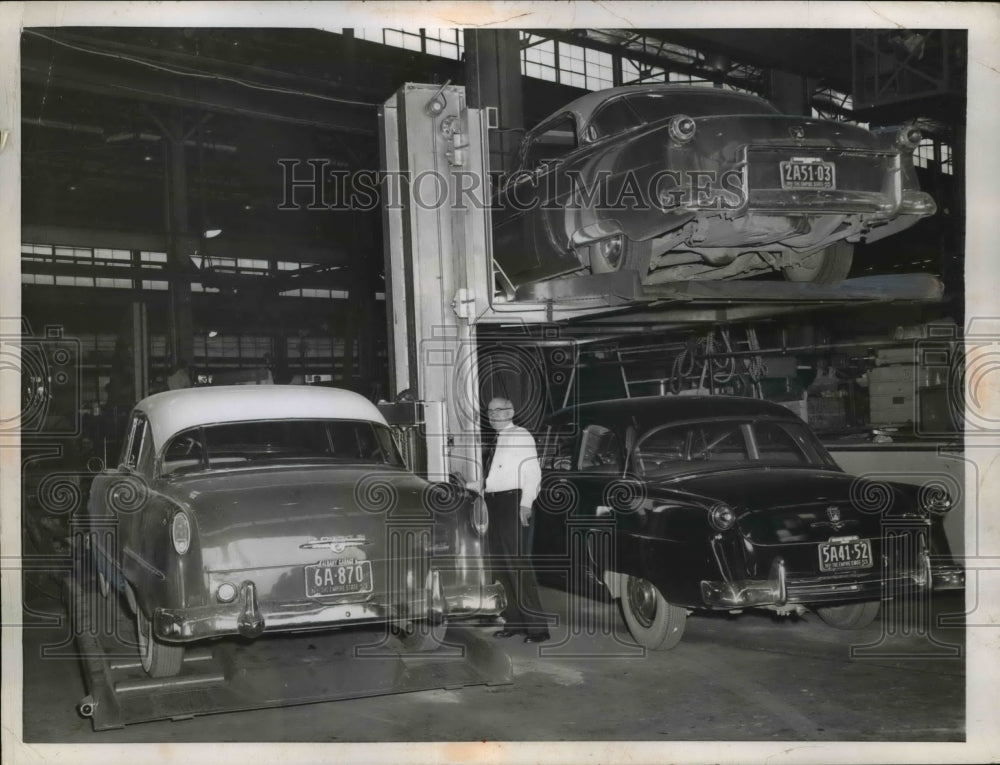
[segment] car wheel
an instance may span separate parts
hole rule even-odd
[[[443,621],[435,622],[426,621],[422,622],[412,622],[390,625],[389,633],[391,646],[402,653],[413,653],[434,651],[444,643],[444,637],[447,630],[447,623]]]
[[[832,284],[840,282],[847,277],[852,263],[854,246],[846,241],[841,240],[809,256],[802,262],[796,265],[784,267],[783,272],[786,280],[793,282],[809,282],[823,284]]]
[[[861,629],[872,623],[878,615],[881,605],[879,601],[868,601],[832,606],[820,606],[815,608],[816,612],[825,623],[838,629],[851,630]]]
[[[587,249],[592,273],[611,273],[621,271],[637,271],[641,281],[648,273],[651,260],[651,242],[635,241],[622,234],[614,236],[606,238],[591,244]]]
[[[650,581],[629,575],[622,598],[622,607],[625,621],[632,636],[643,647],[653,650],[667,650],[676,646],[682,637],[686,623],[687,613],[685,609],[668,603],[656,587]]]
[[[137,623],[138,643],[142,667],[147,674],[152,677],[172,677],[179,673],[183,662],[184,652],[184,646],[167,644],[158,641],[153,633],[152,624],[142,610],[137,608]]]

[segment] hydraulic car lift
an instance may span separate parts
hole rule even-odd
[[[77,647],[82,661],[87,694],[78,704],[80,714],[91,719],[95,731],[119,728],[129,724],[167,719],[179,720],[207,714],[296,705],[435,689],[452,689],[470,685],[495,685],[512,683],[511,658],[470,627],[450,627],[436,651],[405,654],[385,641],[385,628],[358,629],[278,635],[253,641],[223,640],[188,650],[181,673],[173,678],[150,678],[143,672],[134,636],[134,622],[115,597],[101,598],[91,577],[68,577],[68,587]]]

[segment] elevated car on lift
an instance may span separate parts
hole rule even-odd
[[[405,468],[385,420],[372,403],[350,391],[293,386],[226,386],[178,390],[150,396],[134,407],[119,466],[95,477],[87,507],[93,526],[113,532],[94,534],[92,547],[102,591],[121,590],[135,615],[143,669],[151,676],[166,677],[181,671],[185,647],[193,642],[233,635],[254,638],[274,632],[335,628],[363,624],[385,624],[400,647],[408,651],[434,648],[448,620],[474,614],[498,615],[505,603],[501,585],[488,583],[483,561],[487,516],[471,494],[453,484],[428,482]]]
[[[791,281],[834,283],[848,276],[856,243],[876,241],[906,228],[937,211],[933,198],[919,190],[911,156],[922,135],[913,123],[879,136],[859,126],[782,113],[765,99],[733,91],[683,85],[635,85],[590,93],[564,106],[526,134],[515,167],[498,189],[493,216],[493,254],[505,288],[512,292],[524,284],[568,274],[635,271],[643,284],[703,279],[731,279],[778,271]]]
[[[866,481],[843,472],[803,421],[779,404],[746,398],[717,396],[671,396],[636,398],[580,405],[554,414],[547,422],[543,454],[543,485],[536,504],[535,563],[540,570],[562,567],[573,577],[593,575],[619,600],[627,626],[637,642],[650,649],[671,649],[681,638],[689,611],[763,608],[785,614],[811,609],[834,628],[859,629],[876,619],[882,600],[909,587],[961,587],[961,572],[948,560],[932,574],[932,558],[939,560],[933,518],[950,510],[952,500],[940,487]]]

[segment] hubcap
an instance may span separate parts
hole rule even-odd
[[[637,621],[644,627],[651,626],[656,616],[657,604],[656,590],[650,582],[630,576],[628,587],[628,595],[630,608]]]

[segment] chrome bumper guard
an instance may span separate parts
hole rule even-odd
[[[767,580],[740,580],[731,582],[701,581],[702,598],[705,604],[710,607],[740,608],[767,605],[784,605],[787,600],[786,570],[784,560],[779,557],[773,560]]]
[[[301,601],[260,604],[254,582],[244,582],[239,598],[232,603],[181,609],[156,609],[153,621],[156,636],[168,642],[184,642],[231,634],[254,638],[264,633],[335,626],[339,624],[358,624],[390,621],[400,618],[417,619],[432,616],[451,618],[478,615],[498,615],[506,606],[505,591],[500,583],[473,585],[441,586],[436,571],[426,591],[418,593],[413,600],[403,600],[390,604],[374,601],[331,604],[309,601]]]
[[[947,590],[964,589],[965,585],[965,572],[963,568],[956,564],[949,564],[940,566],[932,567],[932,587],[935,591],[940,590]]]

